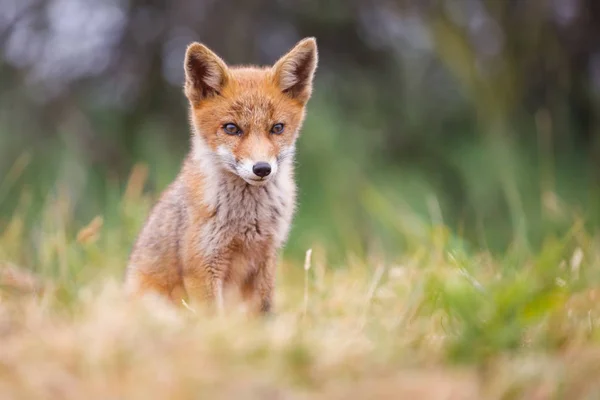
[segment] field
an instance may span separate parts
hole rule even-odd
[[[66,196],[59,191],[45,207],[38,223],[28,224],[30,197],[25,190],[0,239],[0,397],[48,399],[248,398],[273,399],[331,398],[508,399],[599,398],[600,392],[599,300],[600,256],[599,238],[587,229],[583,219],[570,209],[558,210],[571,220],[571,229],[561,235],[547,236],[538,250],[529,252],[516,245],[501,254],[471,250],[441,222],[420,225],[422,236],[391,257],[375,252],[365,257],[349,256],[342,266],[330,264],[325,247],[316,245],[308,251],[304,261],[286,257],[279,268],[275,315],[255,320],[232,306],[223,317],[212,316],[200,309],[174,309],[152,299],[136,303],[127,302],[121,291],[122,276],[131,243],[154,198],[142,190],[147,175],[143,167],[135,169],[123,194],[115,201],[113,217],[100,215],[79,227]],[[20,171],[11,170],[4,185],[10,185],[11,175]]]
[[[0,0],[0,400],[9,399],[526,399],[600,399],[600,46],[600,0],[339,1],[210,0]],[[158,195],[176,175],[190,147],[190,105],[184,93],[186,48],[194,41],[208,46],[228,65],[272,65],[304,37],[316,37],[319,57],[312,94],[296,145],[295,174],[298,187],[298,209],[279,263],[273,315],[256,319],[234,304],[220,317],[193,303],[172,307],[154,299],[132,302],[122,293],[124,273],[133,242]],[[278,123],[290,124],[286,116],[274,114]]]

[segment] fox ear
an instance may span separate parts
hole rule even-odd
[[[185,86],[184,90],[186,95],[191,102],[197,103],[206,98],[219,93],[225,85],[227,81],[227,67],[222,59],[204,45],[195,42],[189,45],[186,52],[184,65],[185,73]]]
[[[302,40],[291,50],[273,65],[274,76],[276,83],[283,92],[303,103],[308,101],[312,92],[312,84],[314,73],[317,67],[318,57],[317,47],[315,38],[310,37]]]

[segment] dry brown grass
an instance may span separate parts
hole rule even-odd
[[[267,319],[254,319],[232,306],[221,319],[202,310],[174,309],[152,298],[135,304],[125,300],[120,287],[129,246],[152,201],[141,192],[146,171],[138,168],[116,213],[81,224],[75,221],[68,201],[59,196],[47,205],[43,216],[32,228],[25,224],[28,196],[0,234],[0,399],[220,399],[373,399],[584,399],[600,397],[600,331],[600,249],[598,237],[586,231],[578,220],[564,237],[548,239],[538,253],[495,255],[486,252],[474,253],[454,244],[447,228],[418,225],[421,240],[390,262],[352,258],[343,267],[332,268],[319,245],[305,262],[284,262],[279,270],[275,315]]]
[[[132,304],[125,301],[118,281],[108,279],[79,289],[68,305],[57,303],[55,290],[47,290],[40,295],[3,291],[0,300],[0,393],[3,398],[34,398],[38,399],[123,398],[127,399],[256,398],[292,399],[309,398],[337,399],[358,398],[431,399],[582,398],[600,388],[595,378],[600,370],[600,350],[585,338],[570,337],[564,348],[552,352],[540,351],[499,352],[491,357],[464,364],[453,363],[447,356],[449,337],[444,328],[444,312],[420,312],[429,293],[415,289],[422,285],[426,275],[416,268],[400,267],[388,268],[374,290],[372,277],[377,271],[347,269],[326,272],[319,292],[313,280],[307,290],[310,306],[305,316],[302,268],[285,266],[278,292],[278,313],[268,320],[253,319],[233,307],[222,319],[199,310],[194,314],[184,308],[176,310],[154,299]],[[595,294],[586,293],[571,297],[572,308],[554,322],[569,335],[579,332],[582,327],[565,325],[571,317],[585,309],[596,311]],[[547,328],[552,325],[540,324],[530,331]]]

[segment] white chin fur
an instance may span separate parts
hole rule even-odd
[[[246,178],[242,176],[238,173],[238,174],[244,181],[253,186],[263,186],[267,184],[268,182],[272,180],[271,177],[271,176],[258,180],[254,179]]]

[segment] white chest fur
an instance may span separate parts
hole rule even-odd
[[[215,211],[214,217],[210,220],[205,228],[206,238],[213,238],[206,245],[206,249],[225,244],[234,240],[246,246],[272,241],[274,248],[279,248],[285,240],[289,229],[294,205],[294,193],[284,191],[281,177],[262,187],[251,186],[237,177],[228,177],[219,183],[219,189],[214,199],[212,206]]]

